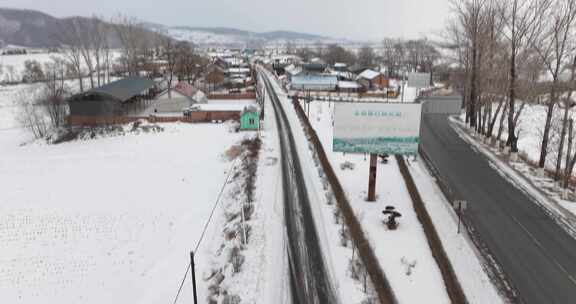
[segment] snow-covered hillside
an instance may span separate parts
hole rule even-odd
[[[229,28],[182,27],[169,27],[157,24],[144,23],[143,25],[150,30],[165,33],[178,40],[194,42],[194,44],[205,47],[243,47],[252,45],[271,46],[282,46],[289,42],[295,45],[307,45],[319,42],[326,43],[346,43],[348,40],[327,37],[318,35],[287,31],[257,32],[247,31]]]

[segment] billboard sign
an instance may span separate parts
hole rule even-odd
[[[408,87],[412,87],[420,89],[425,88],[430,86],[430,73],[412,73],[408,74]]]
[[[333,151],[337,152],[406,155],[417,154],[420,138],[421,104],[405,103],[335,103],[334,124]]]

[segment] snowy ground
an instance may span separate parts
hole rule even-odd
[[[518,142],[518,147],[520,152],[525,154],[531,161],[538,162],[540,155],[541,143],[546,115],[547,107],[543,105],[533,104],[527,104],[523,110],[518,120],[517,131],[520,134]],[[558,147],[560,126],[564,110],[556,106],[553,116],[552,123],[553,125],[551,133],[547,163],[547,168],[554,168],[556,161]],[[505,117],[501,140],[507,140],[507,117]],[[495,126],[493,131],[493,135],[497,135],[500,124],[499,124],[502,110],[497,117]],[[569,116],[576,119],[576,109],[571,109]],[[465,118],[465,113],[462,113],[460,117],[463,122]],[[494,112],[498,105],[496,102],[493,106]]]
[[[238,212],[241,204],[237,186],[232,184],[226,189],[222,203],[222,207],[216,210],[214,223],[212,227],[217,227],[210,232],[208,237],[213,240],[204,250],[204,255],[210,257],[209,262],[204,265],[199,273],[202,277],[209,277],[213,269],[223,269],[225,277],[219,286],[229,294],[238,295],[243,303],[276,303],[280,304],[289,303],[289,276],[288,272],[286,239],[284,221],[279,142],[275,120],[271,103],[266,103],[266,111],[271,115],[266,115],[259,133],[262,145],[258,162],[253,214],[246,224],[250,226],[248,244],[244,246],[240,254],[245,257],[240,273],[234,273],[229,262],[229,249],[235,246],[240,246],[243,235],[238,235],[234,240],[227,240],[224,231],[234,223],[241,223],[240,218],[228,223],[224,213]],[[185,286],[182,291],[189,294],[191,290],[190,286]],[[211,285],[215,282],[215,278],[203,284]]]
[[[239,133],[229,133],[225,126],[213,124],[165,124],[163,133],[132,135],[66,143],[58,145],[31,144],[19,146],[26,137],[21,130],[0,131],[0,182],[3,194],[0,203],[0,303],[156,303],[172,302],[189,259],[189,251],[197,241],[223,183],[231,164],[221,158],[221,153],[246,135]],[[199,265],[209,259],[204,255],[201,244],[198,260]],[[191,302],[191,293],[184,293],[180,299],[184,302]],[[200,296],[204,293],[206,286],[200,286]]]
[[[449,302],[440,272],[432,256],[422,229],[412,208],[412,202],[406,189],[395,160],[390,157],[390,164],[378,164],[377,189],[378,202],[374,203],[366,202],[367,177],[369,169],[369,160],[363,155],[344,155],[340,153],[332,153],[332,132],[333,104],[322,102],[312,102],[311,107],[311,120],[347,193],[348,197],[360,220],[381,263],[383,269],[391,282],[392,287],[401,303],[445,303]],[[424,168],[419,163],[412,163],[411,169],[435,223],[467,296],[472,303],[500,303],[501,301],[495,289],[482,269],[480,262],[475,253],[473,245],[464,237],[456,234],[455,218],[443,197]],[[384,225],[381,212],[386,205],[394,205],[402,214],[399,230],[389,232]],[[339,165],[346,161],[352,162],[355,166],[355,170],[342,170]]]
[[[39,90],[40,84],[19,84],[21,85],[5,86],[0,85],[0,130],[17,128],[19,125],[17,118],[19,108],[18,106],[21,101],[25,100],[24,96],[28,94],[33,94]]]

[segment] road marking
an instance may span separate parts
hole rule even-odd
[[[529,232],[527,228],[523,225],[513,216],[511,216],[514,222],[520,226],[521,228],[531,239],[543,252],[546,256],[548,256],[557,267],[568,276],[568,278],[572,283],[572,284],[576,286],[576,280],[569,272],[566,268],[555,259],[552,256],[548,255],[546,250],[542,244],[537,240],[533,234]]]

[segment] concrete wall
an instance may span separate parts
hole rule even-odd
[[[462,102],[461,98],[455,97],[431,97],[422,100],[422,110],[423,114],[443,114],[456,115],[461,113]]]

